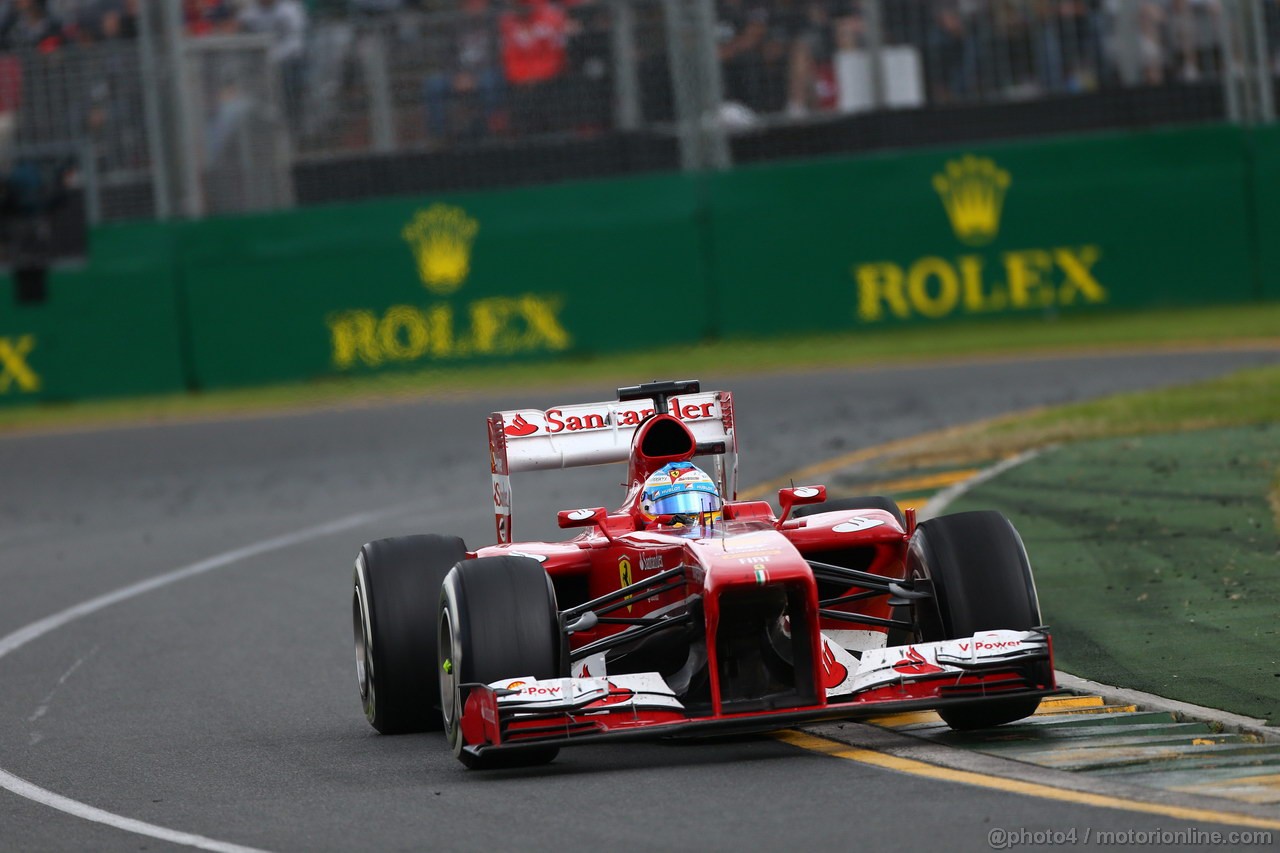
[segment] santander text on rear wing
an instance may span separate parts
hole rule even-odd
[[[497,537],[499,544],[512,542],[510,473],[566,468],[628,461],[633,434],[642,421],[657,411],[654,399],[628,399],[558,406],[544,410],[522,409],[494,413],[487,419]],[[736,446],[732,394],[726,391],[698,392],[696,383],[689,382],[691,393],[665,396],[668,412],[688,426],[697,443],[699,455],[714,455],[713,476],[727,501],[736,497]]]

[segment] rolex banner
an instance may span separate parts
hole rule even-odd
[[[730,335],[837,330],[993,316],[1049,316],[1096,309],[1191,305],[1248,300],[1254,296],[1243,140],[1237,128],[1207,128],[1001,145],[741,169],[716,176],[712,193],[716,289],[721,296],[720,332]]]
[[[269,381],[609,352],[701,340],[710,322],[693,181],[685,176],[660,176],[522,190],[371,202],[198,223],[181,236],[183,278],[190,317],[191,352],[201,387],[221,387]]]
[[[1266,238],[1280,227],[1280,129],[1210,126],[741,167],[717,174],[648,176],[502,191],[429,195],[193,222],[135,223],[94,229],[88,267],[55,272],[45,304],[0,303],[0,404],[195,388],[216,388],[380,372],[601,354],[696,342],[717,336],[744,338],[928,325],[972,318],[1046,318],[1113,309],[1220,304],[1280,297],[1280,243]]]
[[[40,402],[57,402],[110,395],[139,395],[182,391],[187,384],[182,357],[181,324],[169,230],[152,222],[94,229],[91,242],[92,265],[86,270],[56,269],[49,274],[46,300],[21,302],[0,288],[0,405]]]

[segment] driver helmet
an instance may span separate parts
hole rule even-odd
[[[715,483],[706,473],[689,462],[668,463],[650,476],[643,486],[640,507],[643,514],[649,521],[654,521],[663,516],[670,516],[672,524],[676,526],[699,524],[710,524],[720,520],[723,502],[719,494]]]

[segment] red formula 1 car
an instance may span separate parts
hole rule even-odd
[[[766,501],[736,500],[736,437],[732,394],[700,391],[697,381],[674,381],[621,388],[615,401],[495,413],[488,423],[498,544],[472,551],[457,537],[418,534],[364,544],[355,562],[353,609],[359,688],[368,720],[382,734],[443,728],[455,754],[468,768],[549,762],[563,746],[599,741],[771,730],[808,722],[865,717],[906,710],[934,709],[954,728],[986,727],[1025,717],[1055,688],[1050,639],[1041,619],[1031,570],[1020,538],[1008,520],[994,512],[960,513],[920,523],[884,497],[827,500],[823,485],[782,488],[779,514]],[[584,530],[563,542],[512,542],[510,474],[522,471],[627,462],[629,490],[619,510],[597,507],[559,511],[559,527]],[[693,513],[663,513],[653,481],[688,468],[702,476]]]

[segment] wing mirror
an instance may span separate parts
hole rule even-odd
[[[602,525],[608,514],[606,508],[602,507],[589,508],[558,511],[557,517],[558,527],[563,528],[584,527],[594,525]]]
[[[778,521],[778,526],[786,521],[790,514],[793,506],[820,503],[826,501],[826,486],[818,486],[804,486],[784,488],[779,490],[778,495],[782,511]]]

